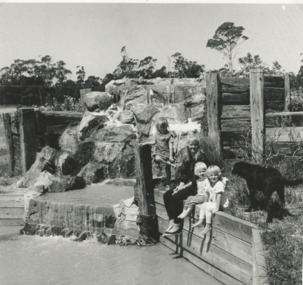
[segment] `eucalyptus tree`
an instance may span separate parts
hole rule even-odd
[[[225,22],[219,26],[215,32],[213,37],[207,41],[206,47],[216,50],[223,54],[223,55],[227,60],[228,67],[229,71],[234,72],[233,64],[236,54],[237,47],[245,41],[248,40],[248,36],[243,35],[243,31],[246,30],[241,26],[236,26],[231,22]]]

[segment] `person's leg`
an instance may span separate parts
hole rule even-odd
[[[187,198],[192,195],[195,195],[195,191],[194,187],[188,187],[188,188],[180,190],[177,193],[173,194],[167,194],[165,199],[166,203],[169,207],[170,214],[169,215],[169,219],[174,218],[174,223],[173,227],[165,232],[165,235],[176,234],[180,232],[181,228],[181,219],[177,217],[182,213],[183,205],[183,201]],[[171,197],[172,198],[167,199],[170,195]],[[167,191],[164,195],[168,192],[170,191]]]
[[[183,219],[188,216],[193,209],[193,207],[187,207],[187,209],[184,209],[182,213],[178,216],[179,219]]]
[[[176,193],[172,195],[173,197],[173,203],[175,206],[174,210],[175,218],[175,223],[180,223],[181,221],[182,220],[177,217],[182,213],[183,205],[183,200],[187,199],[190,196],[194,196],[196,191],[194,187],[188,187],[188,188],[180,190]]]
[[[216,207],[216,204],[214,203],[207,203],[207,204],[205,208],[205,213],[206,223],[205,227],[202,231],[201,234],[203,235],[207,233],[211,228],[212,216],[212,214]]]
[[[207,204],[209,203],[204,203],[200,208],[199,219],[196,223],[192,225],[192,228],[194,228],[200,225],[202,225],[202,224],[204,220],[206,215],[205,216],[206,209],[205,211],[206,205]]]
[[[177,209],[183,206],[179,203],[173,199],[173,190],[168,190],[170,191],[166,191],[163,196],[164,204],[165,208],[169,218],[169,224],[167,230],[166,228],[166,232],[170,231],[173,227],[174,225],[174,221],[177,216],[176,215],[176,209]]]
[[[166,180],[166,184],[169,186],[170,185],[171,175],[171,166],[169,165],[165,165]]]
[[[164,158],[164,157],[159,156],[161,155],[155,155],[155,156],[154,160],[158,163],[160,163],[171,166],[175,166],[174,164],[169,161],[169,160]]]

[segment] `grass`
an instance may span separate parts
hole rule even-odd
[[[286,207],[293,216],[286,215],[283,220],[274,219],[273,223],[269,224],[265,223],[267,215],[266,211],[258,211],[247,213],[243,210],[248,206],[249,197],[245,180],[231,174],[231,169],[236,160],[224,160],[224,175],[231,180],[227,189],[230,202],[230,208],[225,212],[242,219],[257,224],[262,231],[262,239],[266,252],[266,261],[269,283],[273,285],[291,284],[293,285],[302,284],[302,269],[303,247],[303,189],[302,185],[295,187],[286,187]],[[302,172],[302,163],[297,163],[295,159],[285,157],[277,161],[272,162],[271,166],[278,168],[284,176],[290,178],[299,177],[303,177]]]
[[[240,161],[239,159],[227,159],[219,161],[219,157],[216,156],[213,148],[214,144],[210,138],[202,138],[201,144],[207,156],[211,158],[212,162],[222,167],[223,175],[229,178],[230,182],[226,192],[230,201],[230,207],[224,211],[232,215],[255,224],[261,229],[261,234],[264,247],[266,254],[265,258],[266,262],[269,284],[274,285],[296,285],[302,284],[303,233],[303,186],[289,187],[285,187],[285,206],[292,215],[285,216],[283,220],[274,219],[273,223],[269,224],[266,223],[267,212],[259,210],[247,214],[244,210],[248,205],[249,201],[248,190],[245,180],[237,176],[230,174],[235,162]],[[266,144],[268,148],[266,151],[265,166],[278,168],[285,178],[292,179],[303,177],[303,169],[302,156],[286,156],[272,151],[272,144],[276,140],[272,138]],[[242,161],[253,163],[247,154],[249,151],[241,149]],[[296,152],[302,155],[302,143],[298,143]],[[290,135],[295,136],[295,128]],[[259,194],[258,198],[262,200],[262,195]],[[245,145],[250,146],[250,142]]]

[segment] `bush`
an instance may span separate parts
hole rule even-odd
[[[302,269],[303,247],[302,231],[298,235],[296,224],[286,223],[285,225],[270,231],[264,231],[262,234],[262,239],[267,251],[266,260],[268,277],[269,277],[270,284],[277,284],[286,285],[290,284],[294,285],[298,284],[302,284]]]

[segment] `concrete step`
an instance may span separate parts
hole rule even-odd
[[[21,207],[0,207],[0,219],[18,219],[23,218],[24,214],[24,208],[23,206]]]
[[[0,207],[23,207],[24,205],[24,196],[19,194],[20,195],[14,194],[1,194],[0,197]]]
[[[19,219],[14,218],[10,219],[11,218],[8,218],[4,219],[0,219],[0,229],[1,231],[1,227],[12,226],[22,226],[24,223],[23,218],[17,218]]]

